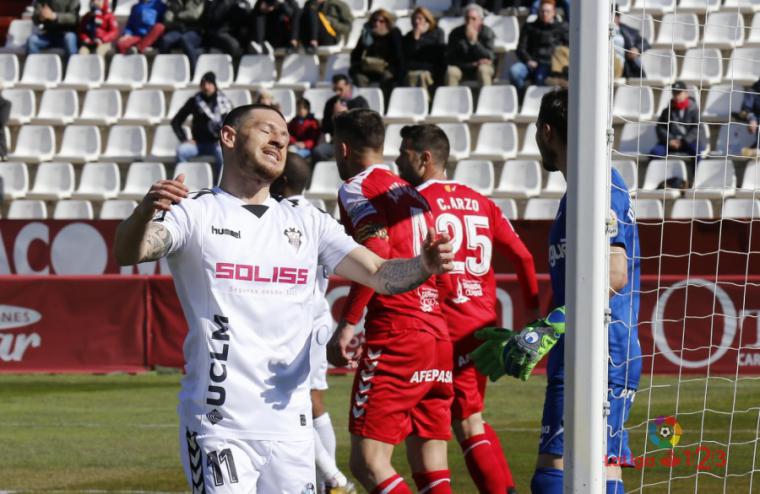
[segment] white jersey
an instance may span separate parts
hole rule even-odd
[[[168,262],[189,329],[184,345],[185,371],[178,410],[182,422],[200,435],[274,440],[307,438],[313,436],[309,392],[309,356],[317,279],[322,265],[331,271],[352,250],[359,247],[332,217],[314,208],[302,208],[285,199],[268,198],[263,205],[248,205],[218,187],[182,201],[158,219],[169,230],[172,239]]]

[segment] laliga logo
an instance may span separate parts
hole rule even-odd
[[[653,445],[659,448],[673,448],[679,443],[682,433],[682,428],[675,418],[671,416],[666,417],[660,416],[650,423],[648,429],[648,436]]]
[[[2,333],[2,331],[28,326],[39,322],[42,318],[41,314],[34,310],[22,307],[4,305],[0,305],[0,360],[5,362],[14,361],[21,361],[26,351],[29,347],[36,348],[40,346],[41,342],[41,336],[37,333],[26,334],[22,333]]]

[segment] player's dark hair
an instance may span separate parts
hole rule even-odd
[[[258,109],[263,109],[275,112],[287,123],[286,119],[278,109],[268,105],[258,104],[249,104],[236,107],[228,113],[224,119],[223,124],[225,126],[230,126],[236,129],[238,128],[242,120],[251,112]]]
[[[339,114],[334,117],[334,138],[348,144],[352,149],[357,150],[369,149],[374,150],[382,150],[384,145],[385,133],[385,127],[381,116],[373,110],[361,108],[357,108]]]
[[[568,90],[563,88],[553,90],[545,94],[542,99],[538,116],[537,123],[549,125],[553,130],[561,139],[563,143],[567,143],[568,101]]]
[[[402,139],[407,140],[409,147],[420,154],[426,150],[431,152],[437,164],[444,166],[448,160],[450,151],[450,143],[445,133],[439,126],[430,124],[404,126],[401,130],[401,135]]]
[[[332,83],[333,85],[338,83],[339,82],[343,81],[347,83],[348,84],[352,83],[351,82],[348,76],[344,74],[337,74],[332,77]]]
[[[296,153],[288,152],[287,155],[283,173],[271,186],[271,190],[276,193],[283,194],[286,186],[292,192],[296,194],[301,194],[307,187],[311,177],[311,168],[308,162],[302,157]]]

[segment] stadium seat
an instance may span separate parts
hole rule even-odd
[[[177,164],[174,170],[173,176],[175,177],[181,174],[185,174],[185,184],[190,191],[197,191],[213,187],[213,172],[210,164],[205,162],[183,162]]]
[[[91,202],[87,200],[61,200],[56,203],[53,214],[53,219],[58,220],[90,220],[94,219],[94,212]]]
[[[678,79],[687,84],[696,84],[697,86],[704,87],[722,82],[723,60],[719,48],[700,48],[689,49],[684,56],[681,70]]]
[[[442,30],[444,34],[444,40],[448,43],[448,38],[450,34],[455,28],[464,24],[464,20],[462,16],[458,16],[454,17],[441,17],[438,21],[438,25]],[[419,1],[417,3],[419,6]]]
[[[15,200],[25,197],[29,188],[29,172],[26,163],[20,162],[5,162],[0,165],[0,178],[2,181],[2,186],[3,198],[6,200]]]
[[[190,64],[186,55],[182,54],[159,54],[153,59],[150,75],[147,86],[153,88],[172,91],[186,87],[190,83],[191,73]]]
[[[76,121],[80,124],[90,124],[103,126],[115,124],[120,118],[122,111],[122,102],[120,90],[108,88],[110,89],[99,89],[91,90],[86,93],[81,113],[79,117]]]
[[[23,74],[21,79],[19,85],[37,90],[42,90],[56,87],[61,83],[63,74],[61,58],[57,55],[53,54],[33,54],[27,56],[24,65]]]
[[[377,112],[382,116],[385,112],[385,102],[382,90],[376,87],[362,87],[364,88],[353,87],[353,94],[356,96],[361,96],[366,99],[370,109]]]
[[[514,16],[494,15],[489,15],[484,18],[484,23],[494,31],[495,35],[495,39],[494,48],[497,53],[505,53],[516,49],[519,41],[520,32],[518,19]]]
[[[668,179],[677,178],[686,182],[688,178],[685,161],[678,159],[656,159],[649,162],[644,179],[643,185],[638,192],[638,197],[644,199],[648,198],[655,199],[674,199],[681,196],[681,190],[663,186]]]
[[[400,133],[405,124],[390,124],[386,126],[386,130],[384,144],[383,156],[385,160],[395,160],[399,155],[399,151],[402,141]]]
[[[129,217],[137,205],[137,202],[133,200],[127,200],[113,199],[104,201],[101,208],[99,218],[102,220],[121,220]]]
[[[718,199],[723,199],[735,195],[737,181],[735,169],[733,161],[722,159],[707,159],[699,162],[696,166],[693,185],[692,189],[685,192],[685,196],[691,198]]]
[[[521,122],[534,122],[537,118],[542,98],[547,93],[549,92],[554,88],[546,86],[529,86],[526,91],[520,112],[516,117],[516,121]]]
[[[165,117],[162,122],[168,123],[179,111],[186,102],[198,92],[198,89],[194,88],[185,88],[173,92]],[[189,116],[187,120],[191,120],[193,116]]]
[[[712,202],[708,199],[686,199],[682,198],[675,201],[672,207],[670,215],[670,219],[711,219],[715,217]]]
[[[245,89],[237,88],[226,88],[223,92],[230,100],[234,107],[236,107],[251,104],[252,102],[252,97],[250,91]]]
[[[276,85],[281,88],[297,89],[302,91],[316,84],[319,79],[319,58],[315,55],[310,55],[290,54],[283,61],[279,79],[277,81]]]
[[[425,7],[435,14],[436,16],[440,15],[451,7],[451,0],[417,0],[415,4],[418,7]]]
[[[642,199],[636,198],[632,201],[635,214],[637,220],[664,220],[664,207],[662,202],[658,199]]]
[[[453,178],[456,181],[466,185],[485,196],[489,196],[493,193],[495,181],[495,173],[493,163],[489,160],[462,160],[457,163]]]
[[[518,219],[518,210],[517,203],[514,199],[506,198],[496,198],[492,200],[501,211],[504,216],[509,220],[514,220]]]
[[[119,194],[119,199],[132,200],[142,200],[150,188],[152,184],[160,180],[164,180],[167,178],[166,169],[162,163],[154,162],[134,162],[129,167],[126,178],[124,188]]]
[[[15,54],[0,54],[0,88],[9,88],[14,86],[18,83],[20,75],[20,67],[18,59]]]
[[[725,77],[727,81],[732,80],[739,84],[750,85],[757,81],[760,70],[760,48],[754,47],[737,48],[732,51]]]
[[[140,89],[131,91],[128,99],[125,110],[120,122],[124,124],[151,125],[155,125],[162,121],[166,110],[163,90],[157,89]]]
[[[132,7],[137,4],[141,0],[119,0],[114,10],[114,14],[119,17],[126,19],[129,15]]]
[[[743,98],[743,94],[733,91],[731,84],[723,84],[710,87],[704,106],[702,110],[702,120],[709,122],[719,122],[728,123],[732,113],[740,111]]]
[[[412,21],[411,17],[405,16],[407,17],[398,17],[396,21],[395,26],[398,28],[402,35],[404,35],[412,30]]]
[[[632,7],[632,11],[643,11],[652,14],[663,15],[674,11],[676,3],[676,0],[634,0]]]
[[[753,14],[751,25],[745,41],[745,46],[760,46],[760,12]]]
[[[66,66],[66,73],[61,87],[70,88],[80,90],[94,89],[102,85],[105,79],[105,62],[104,58],[98,55],[93,55],[75,54],[70,57]]]
[[[366,19],[362,18],[355,18],[352,23],[352,27],[345,44],[343,46],[342,51],[346,52],[350,52],[356,46],[361,35],[362,30],[367,21]]]
[[[494,196],[524,199],[540,195],[542,180],[542,174],[541,167],[538,161],[534,160],[513,160],[505,162],[502,168],[500,179],[493,193]]]
[[[492,85],[481,88],[476,111],[470,120],[474,122],[503,121],[514,120],[518,110],[518,101],[517,92],[514,86],[508,85]]]
[[[29,163],[36,163],[53,159],[56,148],[56,140],[54,130],[52,126],[40,125],[25,125],[20,128],[14,151],[10,153],[8,157],[10,160],[23,161]]]
[[[732,49],[741,46],[744,41],[744,33],[745,27],[743,17],[738,11],[726,11],[724,12],[718,12],[709,14],[706,18],[703,37],[703,46],[724,49]]]
[[[404,87],[397,87],[392,90],[387,112],[385,119],[387,123],[418,123],[426,118],[428,111],[428,94],[425,89],[417,87],[408,88]]]
[[[323,161],[315,164],[314,170],[312,176],[311,183],[305,194],[308,198],[333,200],[337,198],[338,190],[343,182],[339,175],[337,165],[335,161]]]
[[[640,12],[634,13],[622,13],[620,17],[620,22],[639,31],[640,35],[651,44],[653,44],[655,34],[654,19],[650,12],[644,13]]]
[[[21,55],[26,54],[26,44],[29,37],[32,33],[34,29],[33,22],[31,19],[12,19],[6,34],[6,39],[4,47],[0,49],[1,53],[17,54]]]
[[[472,93],[469,87],[465,86],[439,86],[434,95],[430,113],[426,120],[431,123],[450,122],[467,122],[473,111],[473,100]]]
[[[522,159],[536,159],[540,158],[540,154],[535,137],[537,128],[535,123],[531,123],[526,128],[524,133],[522,146],[517,156]]]
[[[756,199],[727,199],[723,205],[721,217],[727,219],[756,219],[760,218],[760,200]]]
[[[74,199],[84,199],[101,201],[117,197],[121,188],[120,181],[120,173],[118,165],[112,162],[94,162],[85,164],[82,170],[79,186],[72,196]]]
[[[529,220],[553,220],[557,213],[560,201],[559,199],[543,198],[532,198],[527,201],[524,214],[522,219]]]
[[[40,164],[37,168],[36,174],[33,186],[27,195],[27,199],[58,200],[71,197],[74,190],[75,176],[74,169],[71,163],[61,162],[46,162]]]
[[[513,123],[497,122],[490,122],[482,125],[479,132],[475,149],[471,155],[472,159],[478,159],[496,161],[503,161],[517,157],[518,143],[517,127]]]
[[[366,16],[369,8],[369,0],[346,0],[346,4],[348,5],[351,10],[352,14],[355,18],[362,17]]]
[[[613,108],[613,117],[615,122],[646,121],[652,120],[654,116],[654,94],[651,87],[647,86],[630,86],[624,85],[618,87],[615,93]]]
[[[233,86],[248,89],[254,89],[269,88],[273,86],[276,79],[276,70],[274,57],[270,55],[244,55],[240,60],[237,76]]]
[[[114,125],[110,130],[105,151],[101,157],[105,160],[120,163],[126,163],[142,159],[146,155],[147,139],[145,130],[142,126],[124,125]]]
[[[180,143],[170,125],[160,125],[155,128],[149,159],[166,163],[172,163],[176,161],[176,152],[177,148]],[[185,129],[187,134],[187,127]]]
[[[629,193],[633,193],[637,191],[638,187],[638,165],[636,161],[632,160],[613,160],[611,164],[621,175],[628,189]]]
[[[372,0],[372,4],[371,8],[373,12],[381,8],[389,11],[398,17],[410,15],[412,10],[412,0]]]
[[[330,55],[325,65],[325,74],[323,79],[317,82],[317,87],[332,87],[332,77],[335,75],[342,74],[347,75],[350,67],[350,53],[338,53],[336,54]]]
[[[743,13],[751,13],[760,11],[760,0],[725,0],[723,10],[727,11],[731,11],[738,10]]]
[[[469,158],[471,147],[471,139],[469,125],[464,123],[441,123],[439,126],[447,136],[449,141],[450,147],[449,160],[457,161]]]
[[[549,172],[547,175],[547,180],[545,185],[541,192],[541,197],[546,198],[560,198],[566,193],[567,186],[565,178],[561,172],[557,171],[555,172]]]
[[[146,57],[140,54],[126,55],[117,54],[113,56],[110,63],[108,75],[105,86],[127,91],[139,88],[146,84],[148,79],[148,66]]]
[[[70,125],[65,127],[62,138],[60,152],[54,157],[58,160],[75,163],[83,163],[89,161],[94,161],[98,159],[101,149],[101,136],[98,127],[94,125]]]
[[[742,148],[749,148],[758,149],[758,135],[749,134],[747,123],[732,122],[727,125],[720,125],[720,131],[715,148],[710,154],[714,157],[734,157],[739,159],[743,159]]]
[[[10,125],[19,125],[29,123],[36,113],[36,101],[34,91],[28,88],[15,88],[11,89],[6,89],[2,91],[2,96],[11,102],[10,116],[8,122]]]
[[[670,49],[657,49],[653,48],[642,53],[641,58],[646,77],[639,79],[632,79],[635,83],[639,81],[645,84],[656,85],[662,85],[671,84],[675,81],[677,64],[674,51]]]
[[[692,13],[683,13],[682,12],[665,14],[660,21],[659,31],[654,46],[661,48],[668,48],[676,50],[681,50],[696,47],[699,41],[699,26],[696,14]]]
[[[303,92],[303,97],[311,103],[311,112],[314,114],[315,118],[321,121],[323,117],[323,113],[326,101],[335,95],[332,88],[320,87],[322,88],[310,88]]]
[[[754,161],[749,163],[748,163],[744,171],[741,187],[736,190],[736,198],[743,198],[760,199],[760,162]]]
[[[636,158],[640,155],[649,155],[650,151],[658,143],[656,132],[656,123],[647,123],[629,122],[624,125],[620,137],[620,143],[618,147],[618,154],[628,157]]]
[[[294,118],[296,114],[296,99],[294,91],[288,88],[275,88],[268,91],[272,94],[272,96],[274,101],[280,105],[280,111],[288,122]]]
[[[234,70],[231,56],[226,54],[203,54],[198,57],[195,68],[194,76],[192,82],[197,87],[200,83],[201,79],[204,74],[208,72],[213,72],[216,76],[217,87],[223,89],[230,86],[233,82]]]
[[[41,200],[15,200],[10,203],[7,219],[24,220],[42,220],[47,219],[47,208],[45,202]]]
[[[76,91],[72,89],[49,89],[44,91],[41,99],[37,116],[32,119],[32,123],[37,124],[60,125],[65,125],[74,121],[78,115],[79,105],[78,97]]]
[[[678,6],[678,12],[693,12],[699,14],[704,14],[708,12],[715,12],[720,10],[722,0],[680,0]]]

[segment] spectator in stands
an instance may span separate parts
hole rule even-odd
[[[699,142],[700,110],[695,100],[690,95],[684,82],[678,81],[671,86],[672,97],[669,105],[661,112],[656,130],[658,139],[658,143],[651,149],[650,154],[656,156],[666,156],[673,153],[684,154],[695,158],[705,149],[705,143]]]
[[[290,144],[289,151],[296,153],[300,156],[305,159],[310,157],[311,151],[318,142],[320,137],[320,124],[311,112],[311,105],[308,99],[303,98],[299,98],[296,103],[296,116],[288,123],[288,130],[290,134]]]
[[[301,39],[307,53],[314,54],[318,46],[331,45],[337,44],[341,37],[348,37],[352,26],[353,16],[347,4],[341,0],[308,0],[304,6],[302,14]]]
[[[426,7],[417,7],[412,14],[412,29],[404,36],[402,41],[403,55],[406,67],[406,85],[415,87],[420,86],[426,88],[439,84],[443,79],[444,57],[446,47],[444,34],[441,28],[437,26],[436,20],[432,13]]]
[[[614,19],[615,27],[613,37],[613,43],[616,57],[615,62],[615,77],[638,78],[646,76],[642,68],[641,54],[650,48],[649,42],[640,35],[639,31],[620,22],[620,13],[616,6]]]
[[[12,102],[2,97],[0,92],[0,161],[6,161],[8,153],[8,146],[7,146],[5,130],[9,120]]]
[[[342,74],[338,74],[332,77],[332,84],[335,95],[327,100],[324,107],[322,125],[322,134],[328,136],[332,134],[333,130],[333,118],[338,114],[356,108],[370,108],[366,99],[360,95],[354,96],[353,91],[353,87],[348,77]],[[314,147],[312,151],[312,162],[316,163],[320,161],[325,161],[332,160],[334,156],[333,144],[325,142]]]
[[[27,41],[27,53],[35,54],[46,48],[63,48],[68,56],[77,53],[77,39],[76,30],[78,26],[80,5],[79,0],[34,0],[32,20],[38,30],[30,35]]]
[[[351,61],[349,73],[355,84],[360,87],[367,87],[373,84],[379,84],[386,99],[390,98],[390,93],[394,86],[399,85],[403,70],[403,59],[402,36],[395,24],[394,16],[389,12],[383,9],[378,9],[372,13],[369,20],[363,28],[357,44],[351,52]]]
[[[489,27],[484,24],[484,11],[478,4],[471,4],[465,7],[465,24],[454,29],[449,36],[447,52],[448,64],[445,85],[450,86],[457,86],[463,80],[476,81],[481,86],[491,85],[493,81],[495,56],[494,46],[495,34]]]
[[[237,59],[242,55],[243,49],[241,40],[245,38],[243,30],[246,20],[249,14],[246,10],[247,4],[236,0],[205,0],[201,21],[204,33],[202,45],[208,49],[216,49]]]
[[[561,7],[563,11],[563,20],[569,24],[570,6],[570,0],[561,0]],[[530,15],[534,15],[538,16],[540,12],[541,8],[542,0],[533,0],[530,10]]]
[[[189,59],[192,72],[194,71],[202,42],[200,20],[203,13],[204,5],[204,0],[168,0],[164,19],[165,32],[157,44],[158,50],[162,53],[168,53],[176,47],[180,48]]]
[[[79,40],[81,44],[79,51],[80,54],[85,54],[96,53],[97,55],[104,56],[111,50],[112,42],[117,39],[119,32],[118,24],[115,16],[111,11],[109,7],[108,0],[91,0],[90,5],[90,10],[82,18],[79,27]]]
[[[162,35],[164,31],[163,18],[166,7],[164,3],[160,0],[142,0],[132,7],[126,26],[121,37],[117,42],[117,49],[120,53],[124,54],[128,52],[133,53],[144,53],[146,49],[152,46]]]
[[[510,80],[522,95],[530,78],[534,84],[541,86],[551,71],[551,60],[554,50],[557,46],[569,46],[569,33],[567,24],[558,19],[556,15],[555,0],[542,0],[538,19],[534,22],[525,24],[521,32],[518,47],[516,53],[520,61],[512,65],[510,69]]]
[[[758,119],[760,119],[760,78],[744,93],[742,104],[739,112],[736,116],[737,119],[748,123],[748,132],[752,134],[757,134],[758,128]]]
[[[281,112],[281,106],[274,98],[273,94],[269,91],[265,89],[260,89],[262,90],[258,91],[253,99],[255,104],[270,106]]]
[[[251,12],[250,16],[249,25],[252,30],[251,41],[257,44],[261,49],[261,53],[265,53],[264,42],[268,42],[275,48],[286,48],[288,52],[293,52],[298,48],[301,17],[301,10],[296,0],[258,0]]]
[[[222,167],[222,154],[219,139],[219,134],[224,118],[233,108],[231,101],[217,88],[216,77],[213,72],[207,72],[202,76],[200,84],[200,91],[190,98],[187,101],[171,120],[172,129],[180,142],[176,156],[177,162],[184,162],[200,155],[207,155],[214,156],[215,165],[214,170],[214,184],[218,183]],[[187,117],[192,115],[191,137],[187,137],[182,126]]]

